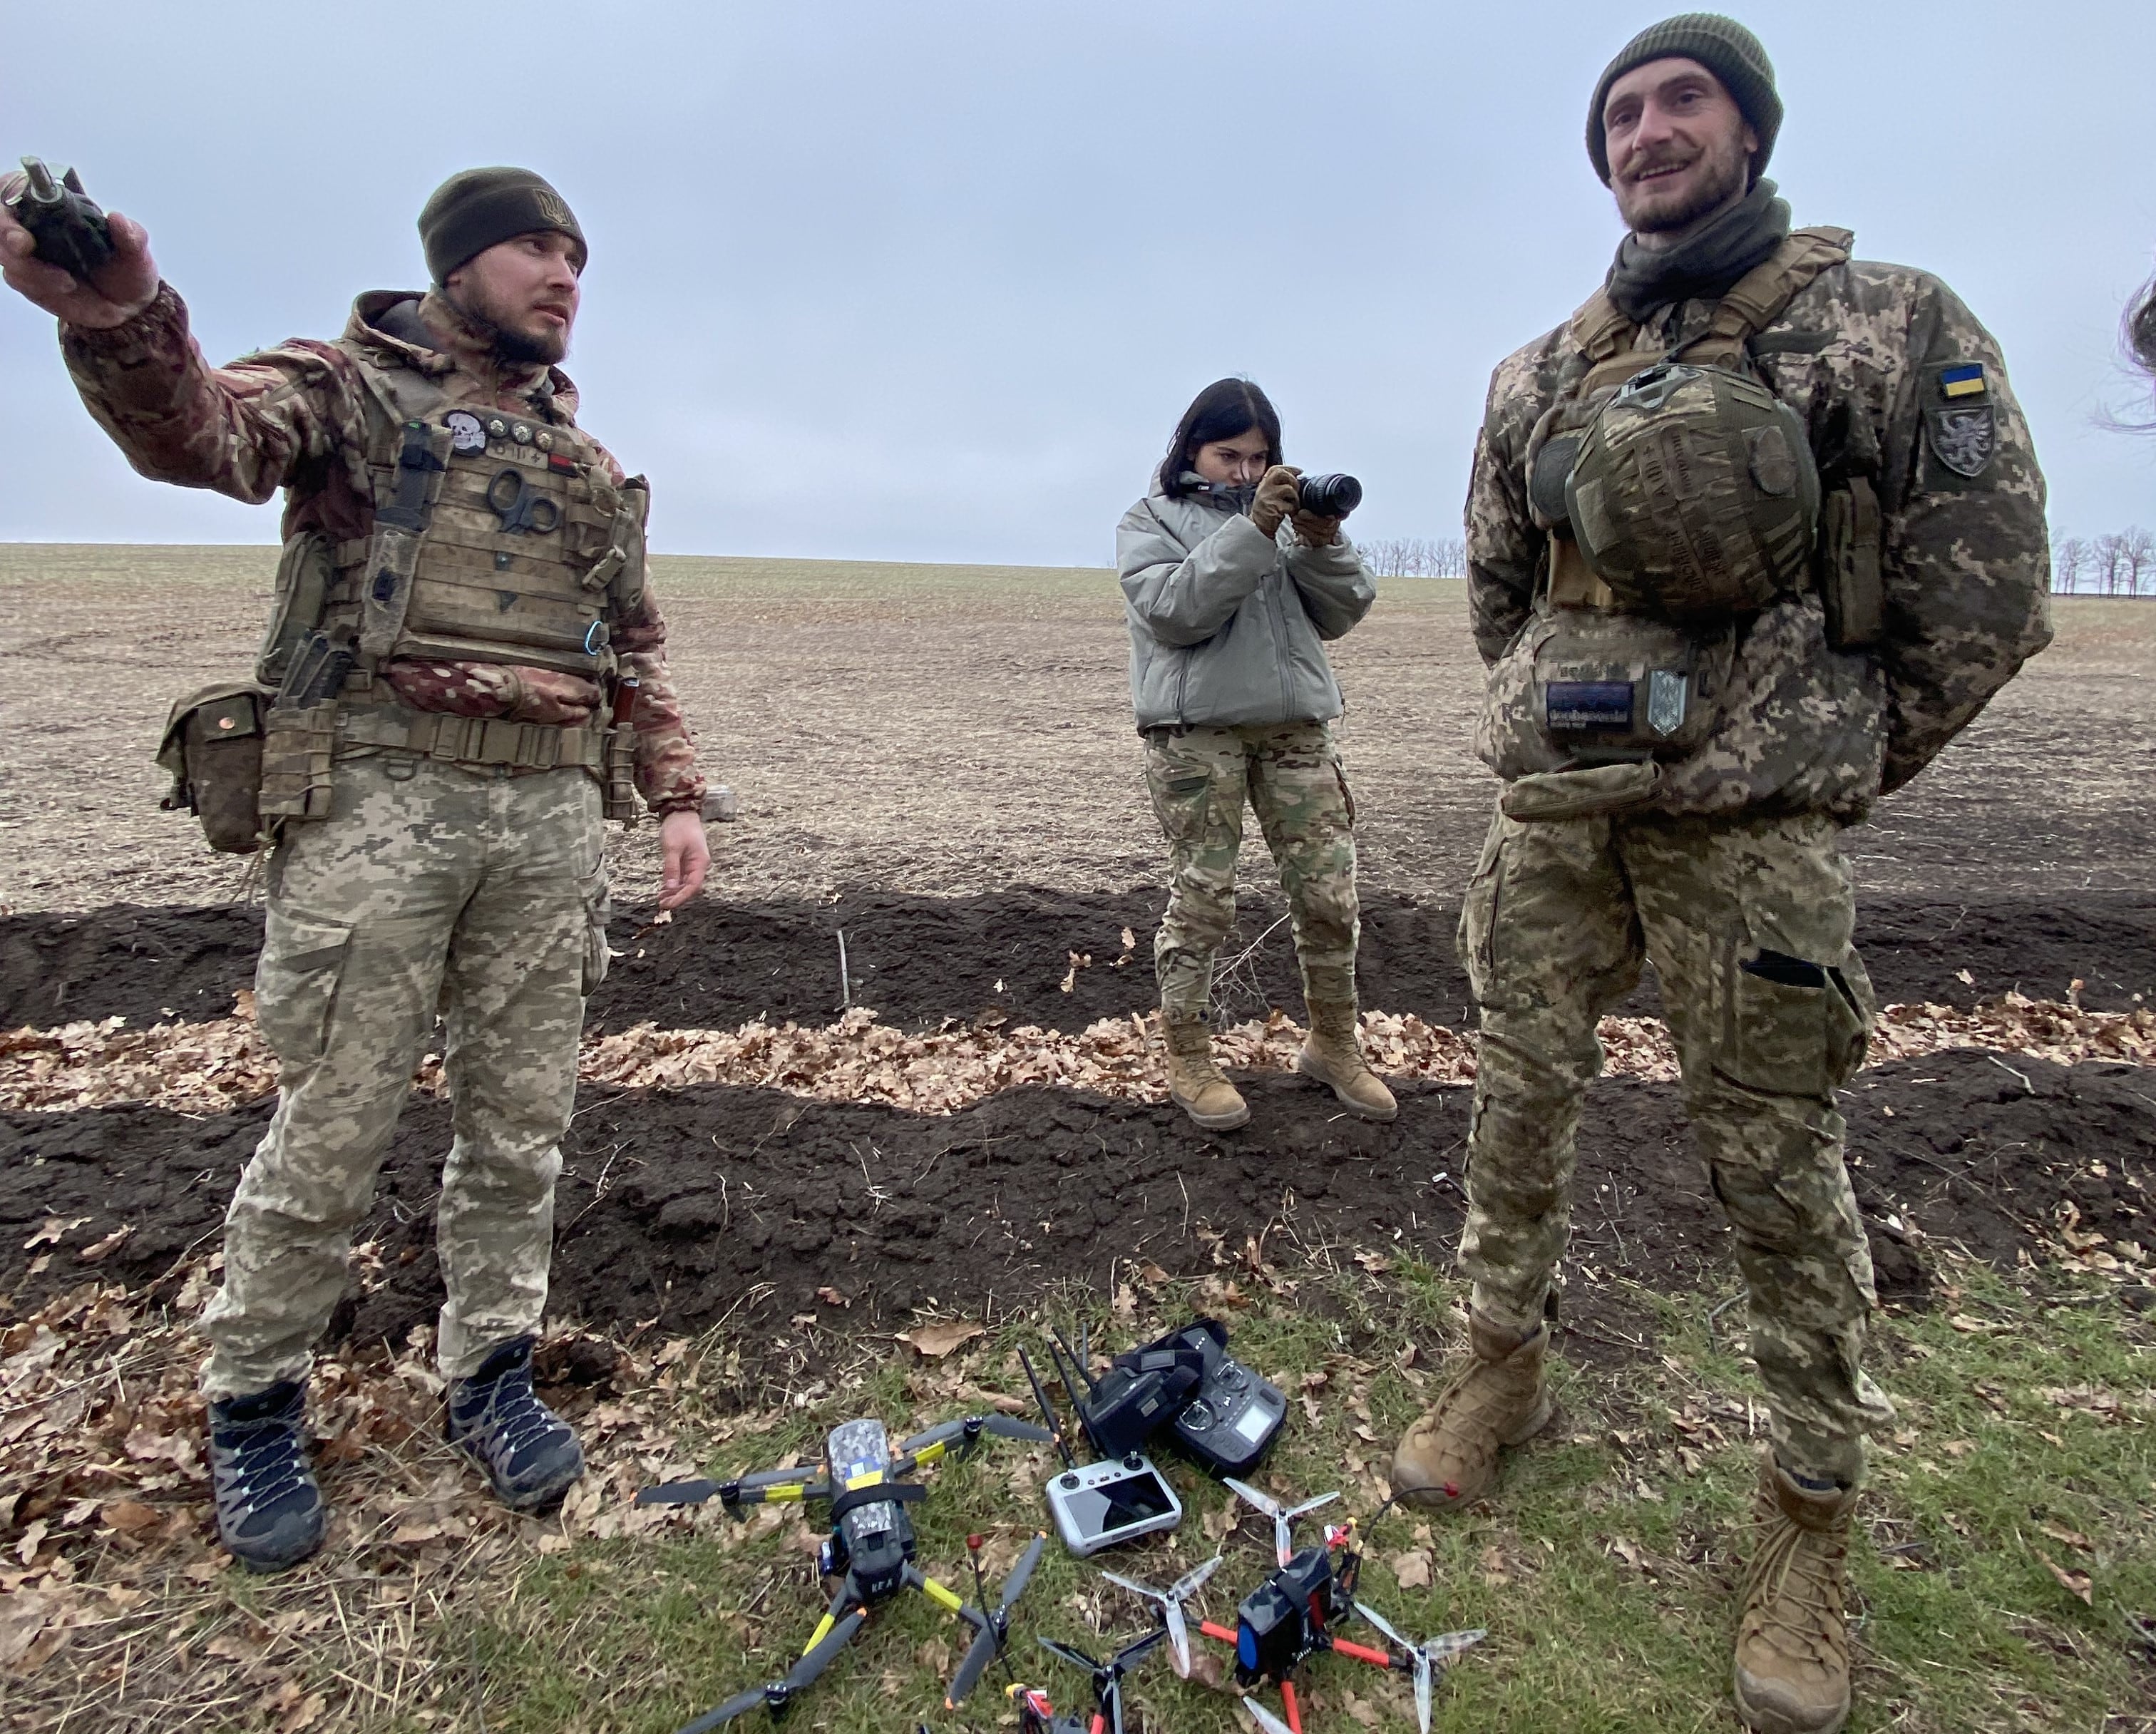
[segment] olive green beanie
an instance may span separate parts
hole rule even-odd
[[[521,234],[549,229],[566,234],[576,244],[580,269],[588,251],[584,235],[565,201],[547,181],[531,170],[498,167],[470,169],[452,176],[429,197],[418,222],[429,271],[434,283],[443,284],[451,272],[487,249]]]
[[[1707,67],[1721,81],[1758,137],[1759,146],[1752,161],[1751,175],[1755,182],[1768,162],[1784,113],[1770,60],[1758,38],[1735,20],[1719,14],[1700,13],[1674,16],[1638,33],[1609,64],[1595,88],[1587,121],[1586,144],[1594,167],[1605,186],[1610,180],[1603,111],[1611,86],[1628,71],[1654,60],[1673,57],[1688,58]]]

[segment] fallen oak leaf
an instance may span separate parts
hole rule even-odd
[[[2035,1556],[2046,1567],[2061,1586],[2092,1608],[2092,1580],[2087,1572],[2071,1570],[2062,1567],[2041,1550],[2035,1550]]]
[[[1432,1557],[1428,1551],[1416,1549],[1395,1555],[1389,1562],[1397,1585],[1403,1589],[1427,1588],[1432,1583]]]
[[[49,1217],[23,1244],[23,1250],[31,1251],[45,1244],[57,1245],[64,1235],[89,1223],[93,1219],[86,1215],[64,1220],[56,1217]]]
[[[962,1346],[987,1333],[984,1324],[963,1320],[931,1321],[896,1334],[896,1340],[907,1345],[926,1358],[936,1359],[946,1357]]]
[[[100,1261],[129,1239],[135,1230],[132,1224],[123,1224],[94,1244],[80,1250],[76,1255],[80,1263],[95,1263]]]

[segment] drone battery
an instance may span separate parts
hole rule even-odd
[[[1062,1541],[1071,1553],[1082,1558],[1124,1542],[1176,1529],[1183,1514],[1178,1498],[1152,1463],[1142,1454],[1133,1452],[1116,1459],[1069,1470],[1054,1478],[1045,1488],[1047,1503]]]
[[[1333,1581],[1331,1559],[1326,1548],[1305,1549],[1244,1600],[1239,1608],[1236,1650],[1238,1679],[1245,1685],[1261,1679],[1284,1680],[1308,1651],[1324,1627]]]

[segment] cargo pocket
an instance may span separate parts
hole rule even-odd
[[[607,931],[611,912],[609,882],[603,864],[594,874],[579,881],[579,893],[584,912],[584,942],[582,973],[582,994],[588,998],[607,977],[610,957]]]
[[[1196,843],[1203,834],[1212,779],[1210,773],[1202,768],[1147,762],[1148,787],[1157,818],[1168,843],[1179,845]]]
[[[1726,947],[1721,974],[1724,995],[1722,1069],[1735,1083],[1762,1092],[1829,1100],[1861,1065],[1869,1034],[1868,983],[1861,998],[1844,970],[1734,941]]]
[[[1485,839],[1479,862],[1465,894],[1455,942],[1472,993],[1478,1003],[1486,1000],[1495,972],[1494,942],[1503,854],[1504,829],[1502,822],[1493,822]]]
[[[348,956],[352,931],[349,926],[297,916],[272,907],[266,916],[264,943],[255,977],[257,1026],[281,1063],[291,1068],[319,1061],[326,1049],[329,1027]]]

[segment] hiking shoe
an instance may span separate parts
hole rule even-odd
[[[1732,1690],[1742,1721],[1758,1734],[1837,1734],[1851,1708],[1849,1650],[1843,1601],[1844,1572],[1856,1489],[1799,1482],[1777,1465],[1769,1451],[1763,1458],[1755,1507],[1758,1531],[1755,1555],[1748,1574],[1734,1658]]]
[[[484,1470],[497,1497],[513,1511],[536,1512],[557,1504],[583,1471],[585,1460],[572,1429],[539,1400],[534,1391],[531,1367],[533,1338],[527,1334],[497,1347],[471,1377],[454,1382],[448,1396],[445,1438]]]
[[[1411,1424],[1395,1450],[1391,1477],[1398,1499],[1430,1509],[1446,1510],[1472,1503],[1495,1488],[1501,1449],[1522,1443],[1548,1425],[1555,1410],[1543,1374],[1549,1332],[1546,1323],[1524,1338],[1474,1315],[1470,1319],[1470,1357],[1430,1410]]]
[[[326,1526],[326,1508],[305,1453],[305,1388],[299,1382],[284,1381],[254,1395],[219,1399],[209,1404],[209,1459],[216,1525],[220,1542],[247,1569],[261,1573],[285,1570],[311,1557],[321,1546]]]
[[[1298,1073],[1330,1086],[1338,1100],[1357,1116],[1376,1121],[1390,1121],[1397,1116],[1397,1101],[1388,1088],[1368,1066],[1359,1048],[1357,1006],[1353,1001],[1332,1002],[1308,1001],[1312,1027],[1295,1065]]]
[[[1184,1111],[1196,1125],[1206,1130],[1229,1130],[1245,1125],[1250,1116],[1247,1103],[1212,1059],[1209,1028],[1204,1020],[1168,1019],[1164,1015],[1163,1025],[1170,1099]]]

